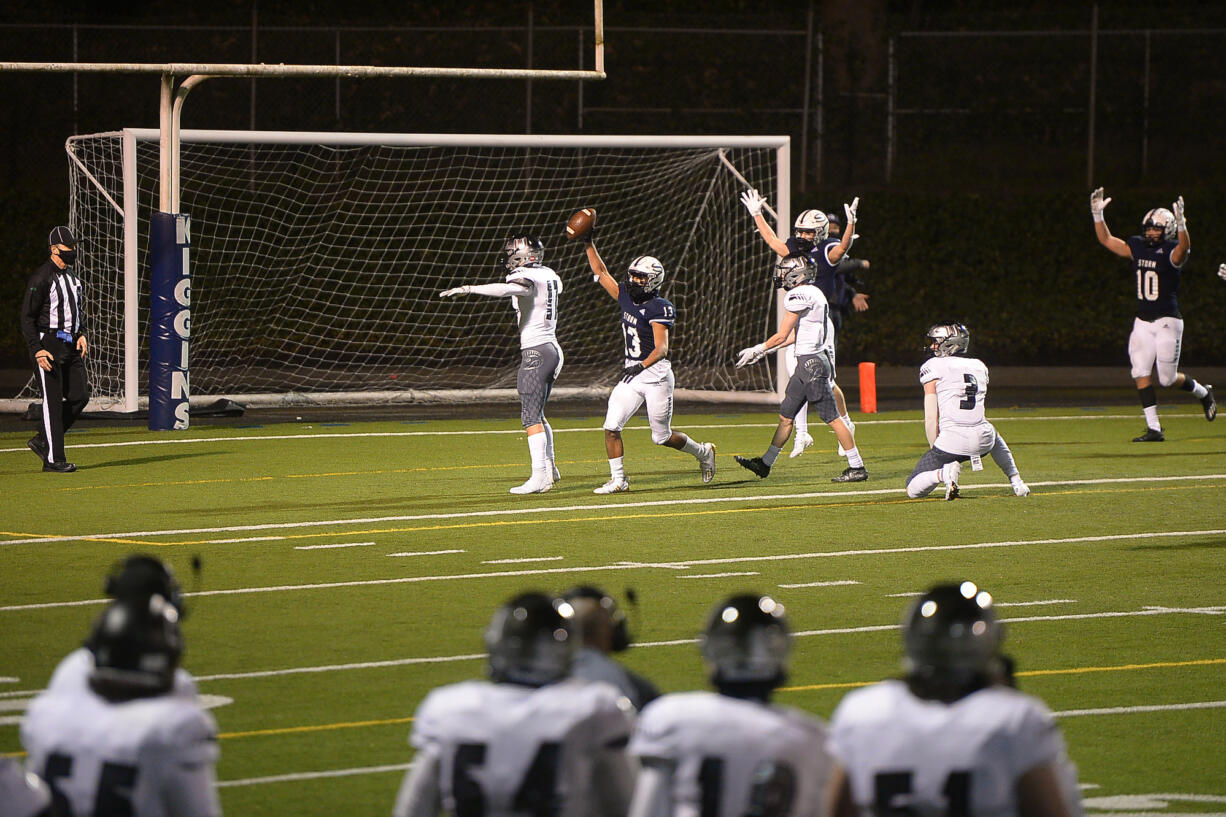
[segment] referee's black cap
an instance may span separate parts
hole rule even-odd
[[[53,228],[50,233],[49,238],[49,246],[61,245],[71,247],[75,247],[79,240],[67,225],[61,225]]]

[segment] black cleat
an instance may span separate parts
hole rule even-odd
[[[752,472],[760,478],[766,478],[769,474],[771,470],[771,466],[767,465],[761,457],[747,458],[738,455],[734,457],[735,461],[743,467]]]
[[[1146,431],[1143,435],[1133,438],[1132,442],[1161,442],[1165,440],[1163,429],[1156,430],[1148,427]]]
[[[1206,385],[1207,394],[1201,401],[1206,419],[1211,422],[1216,418],[1217,412],[1217,406],[1212,385]]]
[[[47,444],[43,441],[39,435],[36,435],[27,441],[27,445],[33,453],[35,453],[45,464],[49,452]]]
[[[868,473],[865,467],[849,467],[844,470],[840,476],[832,478],[831,481],[836,483],[859,482],[868,480]]]
[[[76,464],[65,462],[45,462],[42,469],[45,472],[51,472],[64,473],[75,472],[77,468]]]

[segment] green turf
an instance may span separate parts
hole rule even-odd
[[[590,491],[608,478],[598,417],[555,422],[561,482],[548,494],[514,498],[506,490],[527,478],[527,450],[512,415],[479,420],[201,427],[166,435],[128,428],[94,429],[68,435],[76,475],[41,474],[20,433],[1,434],[0,678],[0,716],[20,714],[20,691],[40,688],[60,658],[79,643],[100,605],[12,607],[98,599],[106,566],[133,551],[151,551],[169,561],[190,593],[185,666],[202,679],[201,692],[234,700],[213,710],[222,731],[220,777],[228,814],[386,814],[402,775],[399,770],[261,783],[254,778],[402,764],[412,759],[406,741],[414,708],[431,687],[481,675],[481,631],[496,603],[525,588],[561,589],[582,582],[638,591],[631,618],[639,643],[623,660],[670,691],[702,687],[704,674],[695,646],[650,644],[693,637],[714,600],[747,587],[773,593],[786,604],[796,637],[790,684],[778,699],[827,717],[848,688],[896,673],[902,596],[942,579],[970,577],[995,594],[1004,618],[1023,689],[1042,696],[1055,711],[1210,703],[1225,700],[1226,426],[1174,406],[1164,412],[1166,444],[1132,444],[1142,425],[1136,412],[1112,408],[992,411],[1034,493],[1018,500],[995,465],[964,471],[962,500],[907,500],[901,486],[926,445],[918,412],[862,416],[857,435],[871,481],[843,487],[829,482],[844,466],[827,431],[801,459],[782,458],[766,481],[738,468],[731,455],[760,455],[773,428],[774,414],[680,415],[674,425],[718,446],[716,481],[704,486],[692,457],[652,445],[642,425],[625,432],[631,493],[597,498]],[[1226,707],[1073,715],[1059,719],[1090,797],[1162,793],[1226,796]],[[1179,813],[1224,811],[1211,797],[1170,804]],[[17,727],[0,725],[0,753],[20,753]],[[254,673],[322,667],[327,671],[250,676]],[[249,588],[282,588],[271,592],[215,594]],[[364,547],[295,549],[372,541]],[[818,587],[780,587],[815,582],[856,582]]]

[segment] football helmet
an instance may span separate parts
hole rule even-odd
[[[791,637],[783,605],[770,597],[753,594],[742,594],[733,596],[717,604],[710,613],[699,643],[712,683],[721,688],[731,685],[761,685],[771,690],[781,684],[786,676]]]
[[[665,272],[661,262],[653,256],[646,255],[635,258],[629,266],[627,274],[627,288],[633,300],[640,302],[647,300],[657,294],[664,281]],[[643,277],[647,280],[643,283],[635,282],[634,277]]]
[[[580,585],[567,590],[561,598],[571,603],[575,611],[575,620],[576,628],[583,635],[587,628],[585,621],[599,610],[611,627],[611,651],[616,652],[626,651],[632,642],[626,615],[619,607],[617,602],[613,597],[597,587],[589,585]],[[585,610],[580,606],[583,601],[591,604],[590,610]]]
[[[812,283],[814,279],[814,265],[812,260],[806,253],[792,253],[780,259],[775,265],[774,280],[776,288],[782,288],[789,291],[804,283]]]
[[[828,233],[829,236],[838,237],[841,235],[842,225],[842,219],[840,215],[834,212],[826,212],[826,216],[830,226]],[[838,227],[837,233],[834,227]]]
[[[489,657],[489,676],[494,681],[538,687],[560,680],[569,674],[578,640],[572,630],[573,608],[569,602],[538,592],[527,592],[514,597],[496,610],[485,632],[485,642]]]
[[[796,238],[807,240],[799,233],[804,232],[814,232],[813,242],[824,240],[829,236],[829,222],[827,216],[819,210],[811,209],[800,212],[794,223],[794,234]]]
[[[926,334],[926,349],[935,357],[945,357],[967,353],[969,349],[970,338],[969,331],[962,323],[937,323],[929,328]]]
[[[1156,246],[1164,241],[1177,241],[1177,229],[1174,214],[1166,208],[1160,208],[1150,209],[1145,215],[1142,221],[1142,232],[1148,245]],[[1144,233],[1149,230],[1155,228],[1162,231],[1162,238],[1152,240]]]
[[[135,554],[115,564],[105,581],[104,588],[107,595],[118,600],[141,600],[156,594],[161,596],[175,608],[181,618],[186,617],[181,587],[170,568],[154,556],[143,554]]]
[[[542,242],[534,235],[523,233],[508,239],[503,248],[503,267],[508,272],[524,266],[534,266],[542,263],[544,255],[544,248]]]
[[[955,583],[937,585],[926,592],[913,604],[903,621],[904,667],[909,684],[919,697],[948,701],[955,700],[987,684],[1000,675],[999,650],[1004,634],[993,608],[991,595],[969,580]]]
[[[139,598],[121,598],[111,603],[98,619],[86,644],[94,657],[94,667],[88,680],[93,691],[110,700],[120,700],[164,694],[173,688],[175,671],[183,650],[178,611],[171,602],[157,593]]]

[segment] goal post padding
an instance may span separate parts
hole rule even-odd
[[[621,373],[623,344],[617,306],[592,279],[581,244],[563,238],[565,222],[573,210],[591,206],[598,210],[598,247],[617,277],[638,254],[657,255],[668,273],[663,293],[679,310],[670,348],[679,396],[770,401],[777,383],[771,365],[734,369],[735,350],[759,341],[774,324],[769,269],[773,258],[738,199],[744,187],[728,163],[773,202],[786,191],[788,137],[661,137],[499,136],[205,131],[183,130],[180,142],[180,210],[192,223],[191,381],[193,398],[295,404],[513,398],[519,351],[514,315],[508,300],[471,296],[441,301],[438,291],[462,284],[504,280],[498,261],[503,241],[519,231],[537,233],[546,245],[545,260],[564,280],[558,334],[566,358],[555,396],[603,396]],[[71,222],[83,237],[82,275],[91,316],[90,378],[98,403],[121,403],[132,382],[148,387],[148,221],[158,199],[158,135],[156,130],[132,129],[70,138]],[[139,315],[138,331],[128,330],[125,355],[125,316]],[[141,371],[124,379],[134,360]]]

